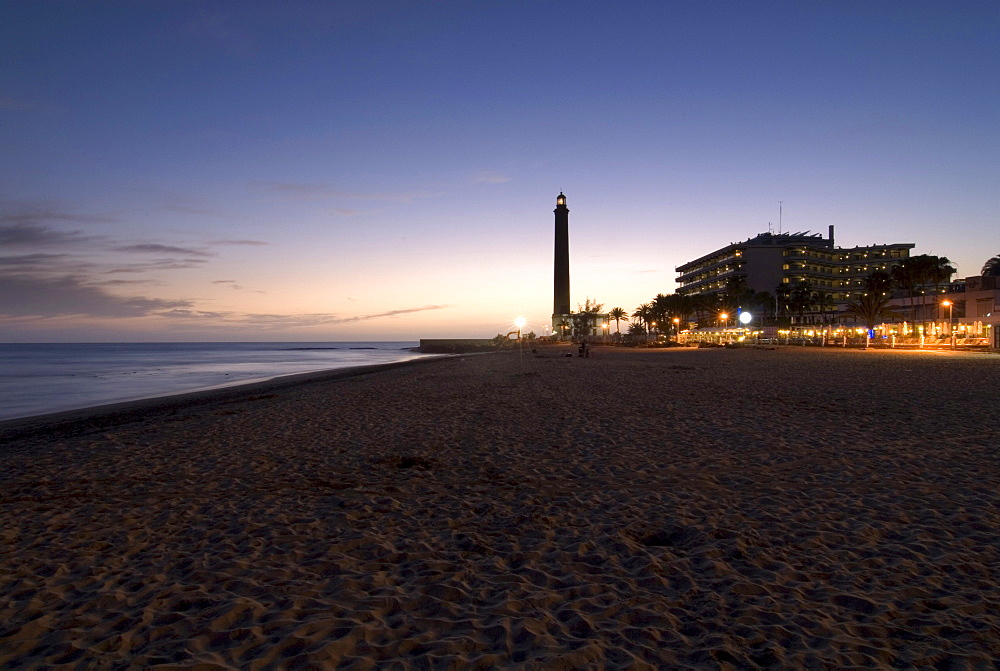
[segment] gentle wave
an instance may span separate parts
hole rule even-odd
[[[10,419],[243,383],[291,374],[404,361],[427,356],[412,351],[418,342],[390,342],[298,343],[172,343],[0,344],[0,419]]]

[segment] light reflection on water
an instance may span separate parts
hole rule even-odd
[[[171,394],[304,372],[397,362],[426,356],[409,351],[417,342],[347,342],[343,343],[204,343],[0,344],[0,420]]]

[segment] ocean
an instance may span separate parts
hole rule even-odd
[[[429,356],[411,351],[418,342],[303,342],[241,343],[168,343],[0,344],[0,420],[10,419],[239,384],[298,373],[404,361]]]

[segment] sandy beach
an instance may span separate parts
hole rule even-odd
[[[990,669],[1000,657],[1000,355],[801,348],[622,350],[597,347],[591,359],[561,356],[576,349],[447,358],[350,375],[317,376],[115,408],[96,418],[87,413],[0,424],[0,664],[5,668],[539,668],[868,668]]]

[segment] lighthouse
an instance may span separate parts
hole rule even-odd
[[[566,328],[566,323],[571,323],[569,262],[568,219],[569,210],[566,205],[566,196],[561,192],[556,199],[555,218],[554,257],[553,306],[552,324],[553,332],[561,336],[569,333],[570,329]]]

